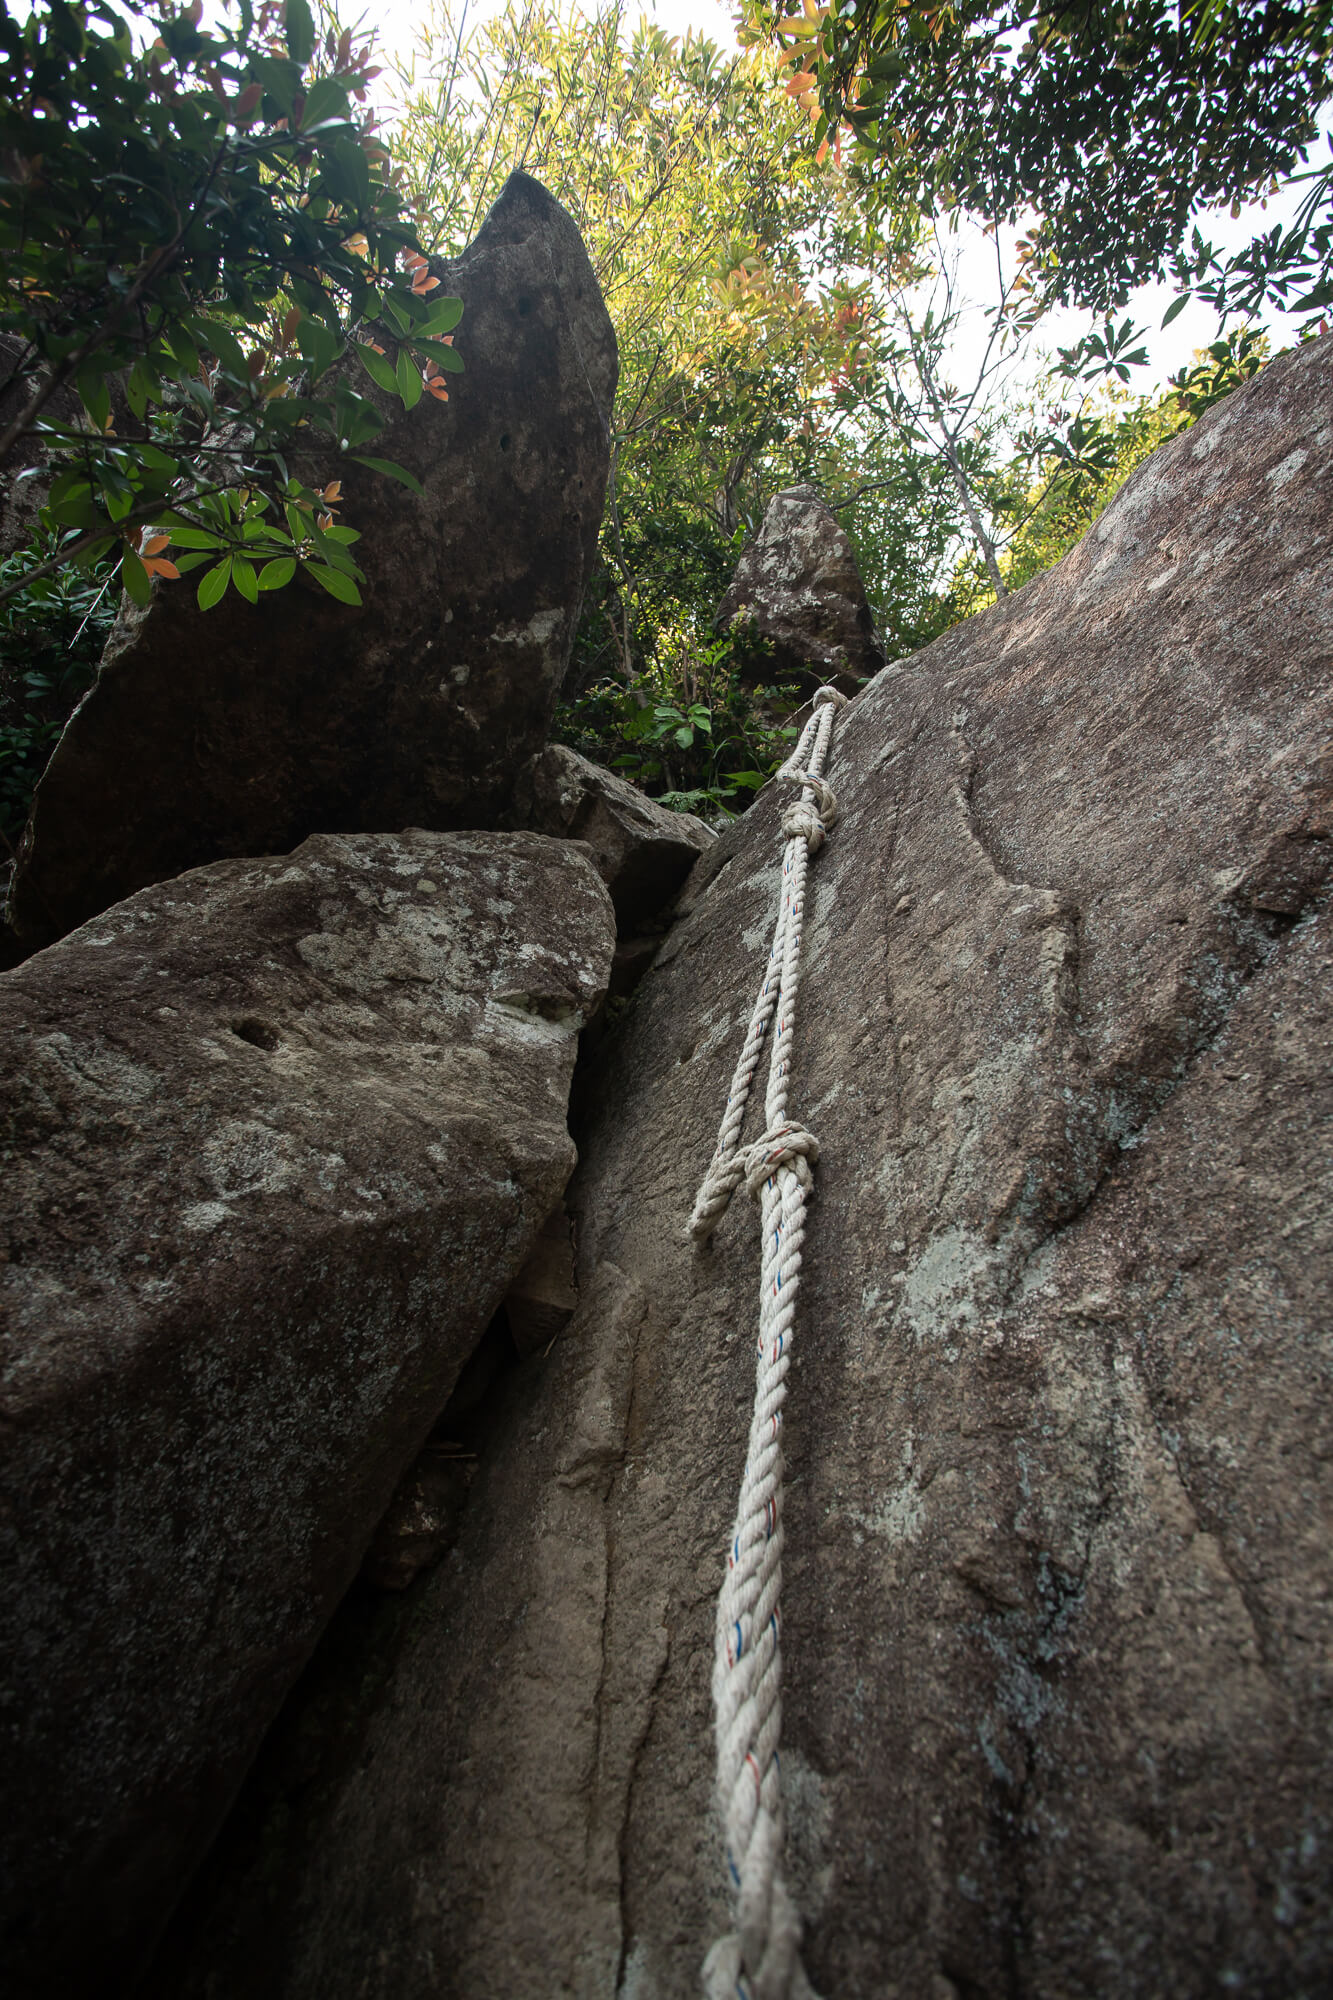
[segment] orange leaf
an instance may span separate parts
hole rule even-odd
[[[262,99],[263,88],[261,83],[255,82],[247,87],[236,100],[233,114],[237,123],[246,123],[252,118]]]
[[[282,325],[282,341],[284,345],[289,344],[294,337],[302,321],[302,310],[298,307],[293,307],[286,316]]]
[[[140,551],[141,557],[150,558],[158,555],[170,544],[171,536],[167,533],[157,533],[148,537],[144,542]]]
[[[337,502],[341,497],[341,480],[333,480],[323,490],[321,497],[328,503]]]
[[[148,576],[160,576],[170,580],[179,580],[179,571],[175,564],[161,558],[149,558],[142,564]]]
[[[433,289],[438,287],[441,281],[437,277],[429,276],[419,272],[413,280],[412,291],[414,296],[421,296]]]
[[[434,378],[425,382],[425,389],[439,401],[449,401],[449,392],[442,378]]]

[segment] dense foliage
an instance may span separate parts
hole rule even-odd
[[[1275,297],[1315,318],[1330,298],[1329,168],[1304,168],[1300,214],[1225,258],[1192,226],[1201,203],[1238,202],[1301,168],[1329,94],[1333,1],[1202,0],[1178,13],[1153,0],[1066,12],[956,0],[802,0],[801,12],[750,0],[741,54],[630,19],[631,0],[535,0],[470,27],[462,0],[435,0],[409,56],[379,74],[369,41],[305,0],[231,0],[206,24],[200,7],[131,13],[111,0],[44,0],[21,22],[0,3],[0,472],[45,466],[54,475],[34,537],[0,568],[0,824],[16,840],[35,773],[91,667],[122,586],[136,599],[193,568],[200,603],[297,584],[357,602],[359,570],[337,506],[375,447],[386,399],[448,396],[459,302],[441,299],[424,257],[461,251],[514,166],[535,173],[575,215],[607,300],[622,354],[607,510],[575,650],[577,694],[557,723],[565,738],[674,803],[715,814],[741,809],[786,749],[798,696],[751,634],[712,625],[743,541],[778,488],[814,481],[852,536],[888,657],[904,655],[1062,556],[1143,456],[1261,365],[1267,348],[1249,317]],[[1134,393],[1147,350],[1121,299],[1148,272],[1215,306],[1217,337],[1170,386]],[[959,243],[980,225],[994,253],[988,294],[961,275]],[[1082,302],[1082,331],[1055,356],[1039,345],[1057,301]],[[368,107],[372,88],[391,97],[388,140]]]
[[[1095,0],[1076,7],[977,0],[805,0],[802,12],[765,0],[747,0],[750,34],[790,49],[794,92],[815,116],[821,141],[845,128],[873,172],[878,199],[917,203],[931,214],[960,207],[994,222],[1034,214],[1031,268],[1046,295],[1106,311],[1122,305],[1131,285],[1163,274],[1182,251],[1196,209],[1235,202],[1294,172],[1317,134],[1317,110],[1333,93],[1333,4],[1322,0],[1199,0],[1178,6],[1171,0]]]
[[[118,556],[124,589],[146,603],[152,578],[203,567],[197,598],[205,609],[232,587],[251,600],[302,575],[342,601],[360,602],[352,532],[334,522],[340,480],[306,484],[291,477],[286,457],[299,437],[324,439],[330,475],[359,460],[385,421],[342,360],[355,333],[368,375],[412,404],[432,377],[460,366],[446,340],[461,311],[457,301],[437,301],[384,149],[362,104],[372,72],[366,43],[332,27],[320,41],[306,0],[236,0],[237,21],[204,28],[201,2],[151,18],[157,35],[143,47],[142,19],[103,0],[47,0],[20,22],[0,6],[0,334],[5,335],[0,467],[12,472],[19,457],[51,475],[41,525],[56,541],[51,553],[20,567],[8,590],[67,563]],[[398,347],[392,364],[372,328]]]

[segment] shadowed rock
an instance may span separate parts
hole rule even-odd
[[[546,740],[600,523],[617,366],[614,334],[584,247],[568,214],[533,180],[514,174],[470,248],[455,262],[431,267],[466,307],[455,343],[466,364],[445,405],[425,396],[411,413],[384,397],[380,408],[397,414],[368,450],[406,466],[426,488],[422,497],[327,450],[299,467],[312,482],[342,476],[345,522],[364,531],[355,553],[367,575],[362,609],[337,605],[314,586],[297,585],[249,607],[232,592],[214,612],[199,614],[190,582],[157,588],[146,612],[126,605],[95,684],[72,718],[40,783],[10,897],[9,920],[26,950],[39,947],[143,886],[221,856],[287,851],[311,832],[495,825],[517,769]]]
[[[614,938],[611,904],[583,848],[530,834],[315,836],[288,858],[221,862],[140,894],[0,979],[4,1213],[0,1226],[0,1595],[3,1985],[18,2000],[119,1992],[222,1818],[261,1735],[356,1568],[388,1500],[560,1196],[574,1161],[565,1112],[579,1029],[604,994]]]
[[[1329,1300],[1333,1293],[1333,751],[1333,339],[1285,355],[1140,468],[1064,563],[874,683],[838,721],[829,773],[842,811],[811,873],[790,1105],[820,1140],[786,1417],[783,1775],[792,1883],[814,1989],[842,2000],[924,1996],[1316,1994],[1333,1962]],[[474,1485],[457,1545],[393,1640],[391,1694],[361,1704],[354,1741],[312,1761],[313,1711],[291,1709],[265,1817],[218,1857],[175,1958],[170,2000],[234,1994],[257,1965],[280,2000],[435,2000],[441,1966],[459,2000],[575,1993],[694,2000],[704,1949],[727,1923],[722,1862],[711,1813],[713,1608],[750,1419],[760,1254],[753,1207],[738,1197],[704,1256],[683,1240],[771,933],[781,841],[776,786],[698,864],[672,933],[589,1077],[573,1207],[582,1305],[545,1369],[530,1363]]]
[[[665,808],[628,783],[564,745],[551,744],[527,765],[517,779],[510,824],[585,842],[611,894],[621,932],[657,915],[677,892],[700,855],[710,850],[717,836],[695,816]]]

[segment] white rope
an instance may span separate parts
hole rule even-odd
[[[727,1879],[734,1912],[734,1929],[714,1944],[704,1964],[704,1991],[714,2000],[815,2000],[799,1956],[800,1921],[782,1875],[783,1826],[778,1757],[781,1717],[780,1591],[783,1535],[781,1425],[805,1225],[805,1206],[820,1148],[816,1139],[787,1117],[789,1058],[795,1029],[807,867],[836,817],[836,798],[822,776],[841,693],[823,687],[793,753],[776,776],[800,788],[800,798],[783,814],[784,849],[780,906],[769,961],[729,1091],[714,1157],[696,1200],[689,1227],[692,1237],[706,1241],[742,1179],[761,1204],[761,1276],[755,1400],[730,1554],[718,1601],[713,1686],[716,1746],[716,1794],[725,1830]],[[765,1036],[775,1015],[763,1137],[745,1149],[739,1144],[747,1102]]]

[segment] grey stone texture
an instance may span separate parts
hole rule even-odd
[[[680,889],[696,860],[713,846],[716,835],[696,816],[664,807],[635,787],[566,746],[552,743],[535,756],[517,777],[509,824],[585,842],[612,896],[622,931],[655,917]]]
[[[839,720],[830,769],[843,812],[813,868],[791,1108],[821,1138],[787,1422],[784,1754],[791,1866],[814,1987],[829,2000],[1319,1995],[1333,1968],[1329,1344],[1333,1269],[1333,945],[1327,885],[1333,830],[1333,339],[1285,356],[1141,468],[1060,566],[875,682]],[[220,2000],[257,1990],[289,2000],[548,1999],[685,2000],[726,1914],[711,1801],[711,1619],[751,1405],[758,1260],[754,1211],[739,1198],[704,1254],[684,1234],[770,934],[783,801],[768,794],[698,863],[665,946],[596,1060],[573,1189],[583,1302],[549,1359],[519,1368],[449,1557],[343,1656],[344,1726],[318,1751],[318,1712],[297,1699],[173,1943],[161,1995]]]
[[[367,577],[360,610],[337,604],[313,585],[292,587],[251,607],[231,593],[215,611],[199,614],[189,582],[157,588],[145,612],[126,604],[94,685],[72,717],[39,785],[6,913],[23,947],[33,951],[145,885],[222,856],[286,852],[311,832],[498,825],[518,768],[544,744],[564,675],[601,516],[618,361],[613,330],[575,224],[534,180],[514,174],[464,255],[431,269],[466,308],[454,344],[467,365],[445,404],[424,396],[412,413],[380,396],[389,423],[370,449],[417,475],[421,496],[328,450],[297,468],[314,484],[342,476],[344,522],[365,532],[355,551]]]
[[[874,630],[873,619],[850,539],[814,486],[800,485],[778,493],[770,502],[758,533],[743,548],[731,586],[718,608],[715,622],[720,629],[741,618],[774,647],[773,661],[762,672],[800,673],[815,682],[831,680],[850,692],[885,665]]]
[[[317,835],[286,858],[222,861],[140,894],[0,978],[3,1210],[0,1232],[0,1591],[3,1985],[16,2000],[123,1991],[222,1819],[260,1738],[354,1574],[387,1503],[563,1190],[575,1160],[565,1115],[579,1029],[603,998],[615,939],[611,903],[585,849],[532,834]]]

